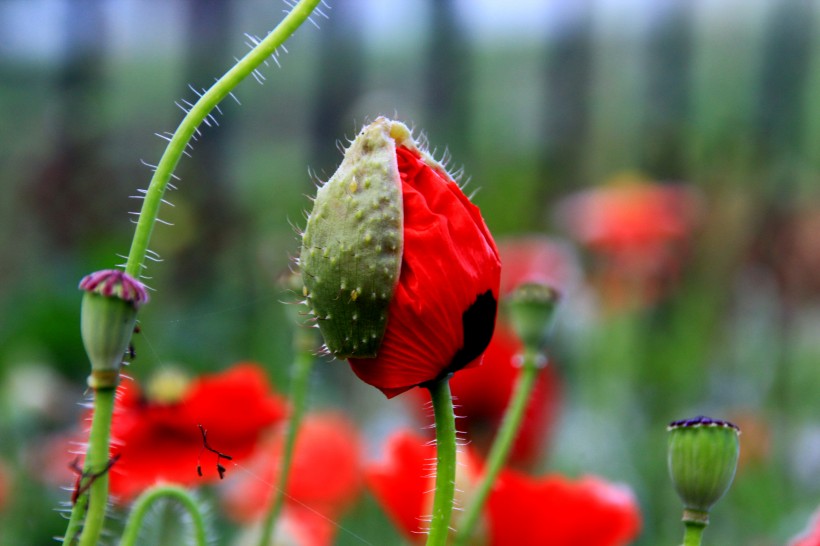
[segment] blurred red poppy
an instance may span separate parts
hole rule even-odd
[[[663,285],[676,277],[699,213],[700,201],[694,189],[684,185],[656,184],[635,176],[626,175],[615,179],[605,185],[570,196],[558,205],[559,219],[573,238],[587,246],[602,259],[598,273],[606,296],[619,301],[637,296],[643,301],[650,301],[662,292]]]
[[[350,358],[350,363],[354,371],[362,380],[378,388],[390,398],[411,388],[440,378],[477,362],[492,337],[499,295],[500,261],[497,249],[477,207],[472,204],[453,180],[441,169],[430,166],[418,151],[398,145],[396,152],[402,189],[404,218],[403,247],[400,276],[388,309],[387,328],[376,358]]]
[[[288,480],[286,502],[288,517],[302,523],[306,523],[312,537],[298,543],[314,545],[329,544],[335,531],[332,521],[354,502],[361,488],[360,443],[357,431],[349,419],[338,413],[325,412],[306,416],[298,433]],[[249,522],[262,517],[267,511],[278,483],[284,439],[283,430],[270,438],[245,465],[247,472],[228,483],[223,498],[228,514],[238,521]]]
[[[504,469],[490,495],[484,514],[483,534],[489,546],[533,546],[547,544],[554,546],[621,546],[637,536],[640,526],[640,514],[634,497],[627,487],[609,483],[599,478],[589,476],[574,481],[555,474],[536,478]],[[366,480],[378,501],[397,526],[412,540],[420,543],[424,538],[424,518],[431,505],[432,490],[428,467],[436,449],[422,438],[407,432],[395,434],[388,442],[386,460],[366,468]],[[479,479],[481,462],[468,452],[464,452],[456,485],[465,497],[469,497],[472,485]]]
[[[153,484],[163,481],[187,485],[218,479],[216,454],[203,450],[203,440],[198,424],[206,430],[209,444],[221,452],[231,456],[235,462],[244,460],[254,451],[263,432],[281,420],[286,414],[286,402],[271,391],[264,372],[257,364],[241,363],[222,373],[202,376],[180,390],[180,396],[175,400],[154,401],[142,396],[135,381],[125,381],[121,386],[113,420],[111,455],[120,457],[110,470],[110,492],[122,500],[128,500]],[[198,464],[203,476],[198,476]]]

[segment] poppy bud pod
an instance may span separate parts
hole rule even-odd
[[[396,145],[390,130],[398,131],[401,137],[410,134],[406,127],[383,120],[366,126],[346,151],[341,165],[331,178],[319,188],[304,234],[300,260],[306,296],[330,352],[338,358],[375,356],[386,328],[388,307],[398,280],[401,261],[403,216],[401,202],[401,184],[396,158]]]
[[[560,293],[554,288],[544,284],[536,283],[527,283],[518,286],[507,298],[507,307],[509,311],[509,318],[515,332],[527,348],[538,350],[542,349],[546,342],[547,337],[554,321],[555,309],[560,299]]]
[[[380,117],[361,131],[347,150],[338,171],[318,191],[304,234],[300,262],[306,299],[322,333],[329,352],[338,358],[348,358],[357,376],[390,396],[445,376],[478,360],[493,334],[499,289],[500,265],[497,249],[477,208],[473,206],[444,168],[416,145],[406,125]]]
[[[668,451],[668,467],[673,484],[686,509],[684,519],[701,518],[704,524],[708,522],[708,511],[725,494],[732,482],[735,474],[739,452],[739,428],[726,421],[700,416],[696,418],[672,422],[668,427],[669,434]]]
[[[92,366],[92,373],[89,379],[92,388],[115,386],[118,377],[120,366],[134,330],[138,308],[149,300],[145,286],[139,281],[120,270],[103,270],[88,275],[81,280],[79,288],[85,291],[82,303],[81,318],[81,332],[84,345]]]

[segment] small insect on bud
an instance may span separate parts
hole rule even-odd
[[[732,483],[736,470],[739,453],[739,428],[733,424],[725,421],[700,416],[695,418],[673,422],[668,427],[669,434],[668,451],[668,467],[673,484],[685,507],[684,520],[699,520],[705,525],[708,521],[708,513],[711,508],[724,494]]]
[[[527,348],[538,350],[543,349],[552,326],[554,322],[555,310],[561,297],[559,292],[554,288],[545,284],[535,283],[526,283],[518,286],[506,299],[510,322],[515,332]]]
[[[79,288],[85,291],[82,303],[81,320],[82,339],[92,367],[92,373],[89,380],[91,388],[112,387],[116,385],[120,367],[129,344],[136,323],[137,309],[149,299],[145,286],[139,281],[120,270],[103,270],[88,275],[81,280]]]

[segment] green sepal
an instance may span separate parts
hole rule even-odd
[[[406,126],[380,117],[362,130],[346,151],[342,163],[331,178],[319,188],[304,233],[300,261],[305,296],[331,354],[339,358],[357,357],[362,358],[375,357],[383,338],[387,323],[387,311],[399,278],[403,247],[403,215],[401,181],[396,158],[396,140],[401,143],[411,135]]]

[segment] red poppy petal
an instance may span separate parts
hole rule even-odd
[[[388,441],[385,460],[380,463],[370,465],[365,472],[366,483],[389,516],[406,536],[417,539],[421,537],[423,523],[420,518],[425,509],[425,495],[432,489],[434,482],[432,477],[421,477],[426,464],[435,459],[435,448],[420,437],[407,432],[401,432],[392,436]]]
[[[585,477],[574,482],[557,475],[533,478],[508,470],[501,473],[488,503],[490,522],[491,546],[504,546],[510,544],[521,546],[549,544],[553,546],[621,546],[636,536],[640,526],[640,515],[632,492],[623,486],[615,485],[594,477]],[[522,521],[531,523],[522,526]]]
[[[354,371],[363,380],[383,390],[388,397],[466,366],[476,360],[489,342],[494,324],[500,272],[498,252],[477,207],[471,204],[454,182],[422,161],[419,154],[400,146],[397,151],[404,203],[404,249],[400,278],[388,311],[388,326],[376,359],[349,359]]]

